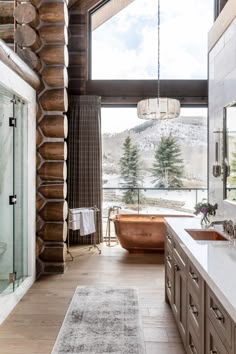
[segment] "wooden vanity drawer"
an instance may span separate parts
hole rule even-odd
[[[179,244],[173,239],[172,241],[173,247],[173,255],[177,260],[178,264],[185,273],[186,271],[187,265],[186,263],[187,257]]]
[[[167,227],[166,232],[166,245],[167,245],[171,246],[169,247],[172,248],[172,235],[170,231],[169,231]]]
[[[202,293],[204,289],[204,281],[200,274],[194,265],[189,261],[188,268],[188,281],[194,289],[198,296],[202,296],[203,295]]]
[[[173,253],[171,249],[170,251],[170,249],[167,245],[165,252],[165,256],[166,260],[165,258],[166,267],[170,269],[172,268],[173,260]]]
[[[225,346],[231,348],[232,346],[232,323],[231,319],[226,311],[209,287],[207,287],[206,302],[206,313],[218,333],[219,335],[220,333],[221,340]]]
[[[196,334],[194,330],[189,323],[187,333],[187,337],[186,350],[188,354],[202,354],[203,352],[201,348],[199,338]]]
[[[173,284],[173,280],[172,271],[168,268],[166,268],[166,285],[165,283],[166,289],[166,294],[168,298],[170,305],[172,302],[172,298]]]
[[[230,353],[226,348],[211,322],[211,321],[207,316],[206,323],[206,354],[228,354]]]
[[[202,325],[204,324],[203,317],[203,306],[201,306],[201,300],[203,300],[199,298],[191,284],[188,284],[187,297],[187,302],[188,320],[191,324],[199,338],[201,335]]]

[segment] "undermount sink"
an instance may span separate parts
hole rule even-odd
[[[194,240],[203,241],[228,241],[228,239],[221,235],[221,234],[214,230],[199,230],[189,229],[185,229],[185,230]]]

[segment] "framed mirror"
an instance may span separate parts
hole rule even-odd
[[[236,203],[236,102],[225,107],[224,112],[224,146],[223,151],[224,155],[223,164],[223,169],[224,191],[224,199],[231,201]]]

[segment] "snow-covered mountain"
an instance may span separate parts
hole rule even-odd
[[[184,185],[187,187],[202,187],[206,186],[207,168],[207,122],[205,117],[192,117],[185,116],[173,120],[157,121],[148,121],[129,130],[116,134],[103,134],[103,173],[108,181],[112,179],[112,186],[117,187],[119,173],[119,161],[122,154],[122,146],[127,134],[131,136],[133,143],[137,144],[140,152],[141,162],[144,177],[144,181],[143,185],[147,187],[151,185],[150,170],[154,161],[154,156],[155,150],[160,141],[162,135],[167,135],[171,134],[175,136],[180,145],[184,162],[185,168],[184,172],[185,176]]]

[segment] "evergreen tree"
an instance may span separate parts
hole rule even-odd
[[[230,183],[231,186],[235,186],[236,182],[236,152],[231,152],[230,161],[230,169],[231,175],[228,179]],[[234,147],[236,151],[236,142],[234,142]]]
[[[175,137],[170,134],[169,136],[162,136],[159,144],[155,152],[155,161],[153,165],[152,175],[155,179],[152,181],[156,187],[162,187],[166,188],[171,187],[182,187],[182,183],[181,178],[183,175],[183,160],[181,157],[181,151],[179,146]]]
[[[230,175],[231,176],[227,177],[227,187],[229,188],[228,192],[227,190],[227,198],[231,200],[236,200],[236,190],[234,189],[236,185],[236,152],[235,152],[232,151],[230,155],[230,162],[229,160],[230,168]],[[230,143],[234,146],[234,151],[236,150],[236,142],[235,142]],[[230,188],[231,188],[232,188],[231,191]]]
[[[123,154],[120,160],[120,171],[123,182],[120,184],[124,188],[128,188],[124,193],[123,197],[123,201],[127,204],[134,204],[138,202],[138,190],[134,190],[134,188],[139,188],[142,180],[140,170],[140,161],[139,152],[137,146],[133,144],[129,135],[125,140],[123,146]],[[144,197],[139,192],[139,200]]]

